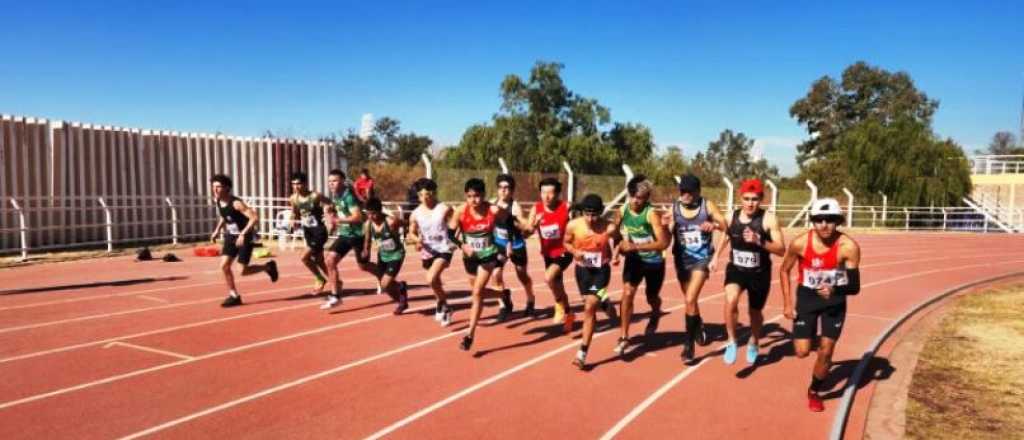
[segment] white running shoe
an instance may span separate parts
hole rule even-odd
[[[319,308],[323,310],[329,309],[335,307],[341,303],[341,299],[337,296],[332,294],[328,296],[326,300]]]
[[[377,289],[376,293],[379,295],[384,294],[381,282],[378,279],[377,284]]]

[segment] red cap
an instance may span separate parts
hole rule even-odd
[[[739,192],[740,194],[747,193],[755,193],[763,196],[764,190],[762,182],[758,179],[746,179],[741,183]]]

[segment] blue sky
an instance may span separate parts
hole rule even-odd
[[[405,129],[432,136],[440,145],[456,143],[467,126],[488,120],[499,107],[498,85],[506,73],[525,75],[537,59],[565,63],[563,75],[570,88],[611,108],[613,120],[642,122],[651,128],[659,145],[681,145],[688,156],[703,148],[726,127],[756,138],[768,158],[787,174],[795,171],[793,146],[807,135],[788,114],[788,108],[821,75],[838,76],[844,67],[858,60],[911,74],[918,87],[941,102],[934,124],[938,134],[955,139],[969,151],[983,147],[998,130],[1017,131],[1024,87],[1024,2],[851,2],[843,5],[824,2],[530,2],[374,2],[344,3],[238,2],[1,2],[4,13],[0,33],[0,112],[130,127],[256,135],[267,129],[294,136],[309,137],[358,127],[362,113],[397,117]]]

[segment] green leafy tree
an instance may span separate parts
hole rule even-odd
[[[742,133],[727,129],[720,133],[718,140],[711,141],[706,150],[695,155],[693,166],[695,174],[709,185],[718,185],[722,183],[722,177],[728,178],[735,183],[747,178],[754,177],[765,179],[778,179],[778,169],[770,164],[764,159],[754,160],[751,154],[755,141]]]
[[[797,147],[798,153],[797,161],[802,167],[808,159],[821,159],[836,149],[836,140],[847,130],[868,119],[876,120],[886,124],[907,118],[929,126],[939,103],[916,88],[910,76],[904,72],[893,73],[860,61],[844,69],[840,83],[828,76],[824,76],[813,83],[806,96],[796,101],[790,108],[790,115],[807,128],[810,138]]]
[[[1024,145],[1018,146],[1016,138],[1011,132],[1001,131],[995,134],[990,142],[986,151],[977,153],[981,154],[1000,155],[1019,155],[1024,154]]]

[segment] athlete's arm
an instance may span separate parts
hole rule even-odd
[[[793,295],[790,279],[792,270],[796,264],[799,258],[806,239],[806,234],[793,240],[787,249],[782,262],[779,273],[780,286],[782,290],[784,303],[784,315],[789,319],[795,319]]]
[[[648,220],[652,226],[656,240],[652,243],[646,244],[639,246],[640,250],[662,251],[668,248],[671,243],[671,237],[666,226],[662,221],[662,215],[658,209],[652,209],[648,216]]]
[[[763,239],[762,247],[769,252],[782,257],[785,253],[786,247],[783,233],[777,218],[774,213],[766,212],[764,216],[764,227],[768,232],[771,240]]]
[[[712,261],[717,267],[717,260],[723,253],[728,245],[732,245],[727,232],[731,222],[730,218],[723,218],[724,222],[724,227],[717,240],[714,245],[714,252],[712,255]],[[711,268],[709,264],[709,269]]]
[[[372,248],[372,242],[374,241],[372,238],[372,222],[367,221],[363,225],[363,248],[361,251],[364,258],[368,257]]]
[[[535,206],[531,211],[526,223],[519,229],[523,232],[524,236],[528,236],[532,234],[536,231],[537,225],[539,221],[539,216],[537,212],[537,207]]]
[[[851,238],[844,235],[840,244],[839,255],[841,260],[841,264],[846,270],[846,284],[836,286],[836,292],[843,295],[857,295],[860,291],[860,275],[859,271],[860,249],[859,245]]]
[[[214,230],[211,234],[211,242],[215,242],[218,234],[220,233],[224,226],[225,222],[224,218],[219,216],[217,224]]]
[[[448,221],[447,234],[450,241],[461,248],[463,247],[463,242],[459,239],[460,225],[459,219],[462,217],[462,214],[467,205],[463,204],[454,210]]]
[[[579,219],[574,219],[567,224],[563,239],[563,245],[565,250],[569,253],[574,256],[574,259],[578,259],[577,251],[574,245],[574,233],[578,220]]]
[[[712,224],[714,225],[714,229],[724,232],[726,229],[727,221],[715,203],[709,200],[706,200],[706,205],[709,215],[712,219]]]

